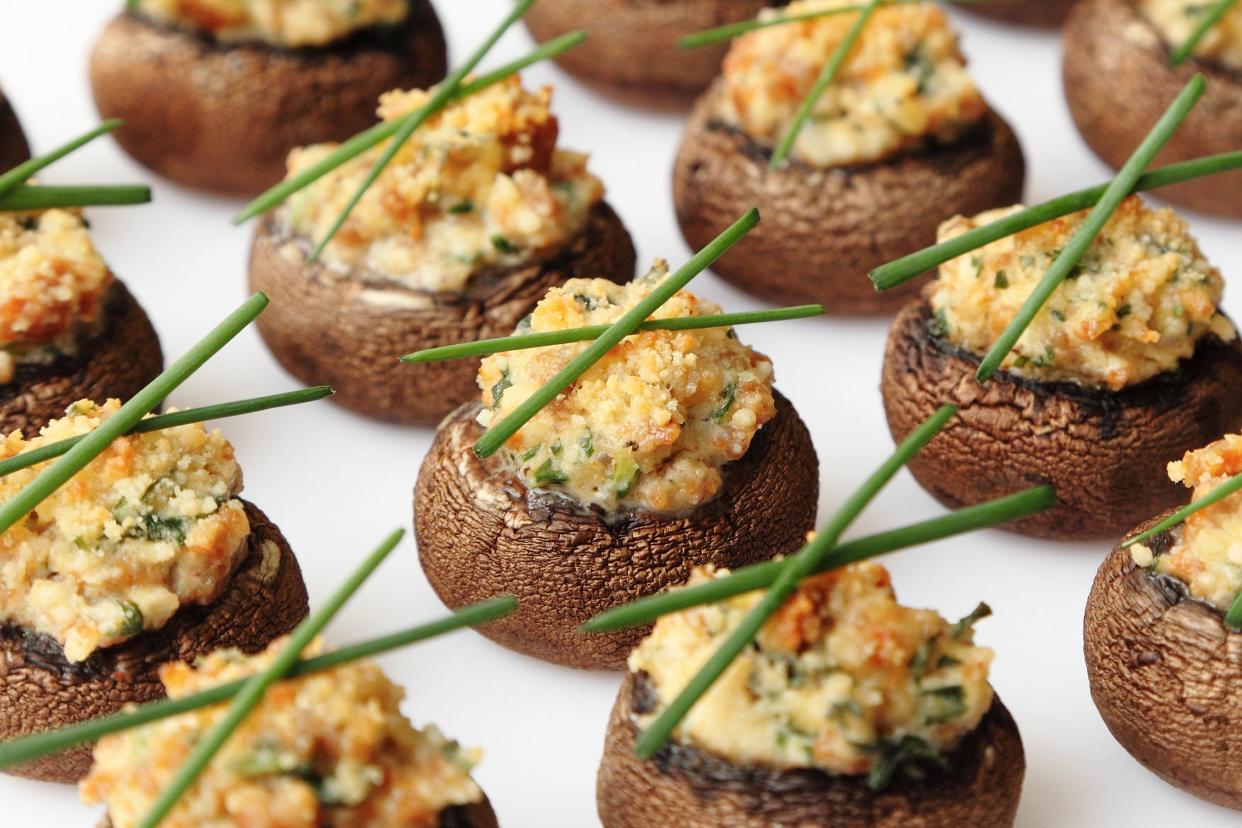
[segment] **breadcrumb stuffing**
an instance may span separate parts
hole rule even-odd
[[[210,36],[221,43],[260,41],[275,46],[291,48],[323,46],[344,38],[361,29],[399,23],[409,14],[409,0],[137,0],[134,9],[158,21],[187,28]]]
[[[1138,9],[1171,49],[1187,41],[1202,19],[1214,4],[1208,0],[1139,0]],[[1242,6],[1234,4],[1207,32],[1196,46],[1194,53],[1196,57],[1214,60],[1234,69],[1242,69]]]

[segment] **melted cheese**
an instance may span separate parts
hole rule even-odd
[[[1176,47],[1187,41],[1213,3],[1209,0],[1139,0],[1139,10],[1170,48]],[[1235,4],[1205,35],[1196,46],[1194,53],[1196,57],[1214,60],[1234,69],[1242,69],[1242,6]]]
[[[408,0],[137,0],[135,9],[155,20],[206,34],[221,42],[230,43],[258,41],[275,46],[292,48],[323,46],[347,37],[355,31],[376,26],[397,24],[405,19],[409,10]]]

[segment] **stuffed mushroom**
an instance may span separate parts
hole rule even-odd
[[[562,67],[584,83],[629,102],[660,107],[682,107],[690,103],[717,74],[726,48],[722,45],[680,50],[676,43],[681,37],[701,30],[750,18],[765,7],[783,5],[777,0],[615,0],[602,4],[593,0],[540,0],[522,18],[532,34],[540,43],[584,27],[590,34],[590,46],[585,50],[572,50],[557,58]]]
[[[0,435],[16,430],[29,437],[79,399],[129,398],[156,377],[164,367],[161,346],[149,318],[122,282],[116,278],[94,246],[88,227],[78,210],[52,209],[38,212],[0,212]]]
[[[29,159],[30,155],[30,149],[19,120],[11,104],[0,89],[0,172],[7,170]]]
[[[183,185],[227,194],[248,195],[260,192],[282,179],[286,153],[299,145],[344,139],[371,124],[375,99],[387,89],[429,86],[443,77],[446,70],[446,48],[440,24],[428,0],[133,0],[103,32],[91,55],[90,74],[96,105],[102,117],[126,120],[115,136],[122,148],[143,165]]]
[[[777,828],[781,826],[1012,826],[1019,801],[1025,768],[1021,739],[1014,721],[987,681],[992,652],[973,643],[973,624],[982,610],[953,625],[933,611],[910,609],[897,604],[886,569],[868,561],[808,579],[688,713],[665,746],[648,761],[634,755],[637,734],[662,712],[761,597],[758,591],[663,617],[628,659],[629,670],[611,716],[597,783],[597,804],[604,828],[654,828],[670,824],[687,828]],[[722,573],[698,571],[690,583],[702,583]]]
[[[971,12],[1006,22],[1022,25],[1055,28],[1061,26],[1078,0],[987,0],[983,2],[972,2],[962,6]]]
[[[692,331],[646,331],[623,341],[537,414],[495,454],[481,460],[472,448],[486,428],[510,413],[587,345],[583,343],[497,354],[485,359],[477,376],[483,399],[461,406],[443,421],[420,471],[415,494],[415,528],[423,570],[442,599],[454,609],[507,591],[518,598],[518,610],[480,630],[504,646],[551,661],[580,668],[619,669],[644,630],[585,636],[576,630],[583,621],[602,611],[684,581],[696,564],[738,567],[800,548],[815,519],[818,487],[817,460],[807,430],[790,403],[773,389],[770,360],[739,342],[730,328]],[[648,276],[621,287],[603,279],[576,279],[549,292],[517,332],[541,332],[615,321],[663,280],[667,267],[661,262]],[[682,291],[655,313],[655,318],[711,314],[719,309]]]
[[[285,369],[307,383],[333,385],[337,403],[367,415],[395,422],[433,425],[473,395],[477,361],[400,366],[397,356],[429,347],[507,334],[549,288],[577,273],[594,273],[619,282],[633,278],[636,253],[621,220],[603,199],[603,184],[587,170],[587,156],[557,148],[558,121],[551,111],[551,88],[527,91],[515,75],[438,113],[417,131],[386,168],[315,263],[307,260],[311,247],[325,235],[384,149],[382,145],[343,165],[300,192],[259,222],[251,254],[250,283],[272,297],[271,307],[257,322],[262,336]],[[382,99],[380,115],[391,121],[426,103],[429,92],[391,92]],[[291,176],[319,160],[334,147],[319,145],[296,151],[289,156]]]
[[[323,826],[387,826],[407,828],[496,828],[497,820],[484,794],[469,774],[479,756],[444,737],[435,726],[418,729],[399,710],[405,691],[386,677],[377,665],[363,660],[275,685],[162,823],[163,828],[196,828],[207,825],[234,825],[249,828],[319,828]],[[217,705],[104,737],[95,748],[93,769],[79,787],[85,803],[107,805],[107,817],[101,828],[131,828],[137,826],[194,747],[195,738],[209,731],[225,714],[225,706]],[[249,676],[269,666],[284,645],[283,639],[254,657],[233,648],[212,652],[193,666],[178,661],[161,667],[160,678],[170,698],[179,698]],[[317,655],[323,648],[313,643],[306,655]]]
[[[884,403],[892,435],[900,440],[945,401],[958,404],[958,414],[908,466],[929,493],[951,506],[974,504],[1038,482],[1052,483],[1061,505],[1009,527],[1024,534],[1052,538],[1115,537],[1145,517],[1178,503],[1179,489],[1163,480],[1163,465],[1184,452],[1242,424],[1242,350],[1233,325],[1219,308],[1224,283],[1219,271],[1206,260],[1184,221],[1168,209],[1151,209],[1136,195],[1122,203],[1074,270],[1045,303],[995,376],[980,386],[975,377],[980,358],[991,348],[1086,216],[1080,212],[1025,230],[945,263],[922,297],[904,307],[890,330],[882,377]],[[944,240],[1021,209],[1017,207],[948,221],[940,233]]]
[[[1242,810],[1242,758],[1237,751],[1236,735],[1242,722],[1242,632],[1225,624],[1224,615],[1242,592],[1242,496],[1234,494],[1193,514],[1182,524],[1141,543],[1116,548],[1099,569],[1089,597],[1084,620],[1084,650],[1092,697],[1112,735],[1143,765],[1172,784],[1208,801]],[[1194,500],[1200,500],[1242,469],[1242,436],[1231,434],[1169,465],[1169,478],[1194,490]],[[1139,532],[1157,524],[1163,515],[1139,527]]]
[[[1202,73],[1209,79],[1203,98],[1156,157],[1156,165],[1235,150],[1242,142],[1242,7],[1235,5],[1199,42],[1192,57],[1180,66],[1171,66],[1169,50],[1187,40],[1207,6],[1197,0],[1083,0],[1069,20],[1065,29],[1064,86],[1069,108],[1084,139],[1103,161],[1118,168],[1195,73]],[[1225,216],[1242,216],[1242,203],[1236,195],[1242,186],[1242,172],[1235,171],[1176,184],[1159,191],[1175,203]]]
[[[757,205],[766,220],[719,260],[713,271],[744,290],[775,302],[821,302],[831,314],[892,312],[916,287],[878,295],[865,277],[869,269],[930,243],[941,220],[1021,200],[1025,165],[1016,136],[981,96],[969,75],[946,14],[932,3],[881,6],[869,20],[855,46],[801,128],[784,168],[771,169],[771,153],[791,125],[826,62],[855,22],[856,14],[844,13],[758,30],[734,40],[721,76],[696,104],[675,162],[673,188],[677,219],[690,247],[701,248],[746,209]],[[850,4],[848,0],[808,0],[789,5],[790,15]]]
[[[130,702],[147,701],[164,695],[156,671],[165,661],[189,661],[223,646],[256,651],[289,631],[307,614],[307,595],[297,562],[280,532],[255,506],[236,497],[243,481],[232,447],[221,435],[196,424],[120,438],[19,523],[0,536],[0,740],[8,740],[114,713]],[[118,400],[103,405],[81,400],[31,441],[10,433],[0,451],[4,458],[91,430],[119,409]],[[82,746],[12,769],[15,774],[48,781],[76,782],[91,766],[90,746]],[[43,468],[36,466],[0,478],[0,500],[9,500]]]

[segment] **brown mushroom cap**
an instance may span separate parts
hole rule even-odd
[[[1072,115],[1084,139],[1101,159],[1116,169],[1121,166],[1195,73],[1202,72],[1208,79],[1206,92],[1152,163],[1156,166],[1238,149],[1242,142],[1242,72],[1194,57],[1178,67],[1170,66],[1167,46],[1130,0],[1083,0],[1070,17],[1065,29],[1063,76],[1066,97]],[[1242,172],[1237,171],[1196,179],[1155,191],[1161,196],[1184,206],[1228,216],[1242,216]]]
[[[590,39],[585,47],[568,51],[556,59],[561,66],[579,80],[597,90],[636,105],[683,109],[718,75],[728,42],[690,49],[680,49],[675,44],[682,36],[711,27],[753,18],[763,7],[785,5],[775,0],[605,0],[539,0],[523,18],[534,39],[541,43],[576,29],[587,29]]]
[[[210,606],[184,606],[161,628],[143,633],[123,643],[96,651],[86,661],[71,665],[55,640],[17,626],[0,626],[0,742],[113,714],[126,705],[165,697],[157,671],[160,664],[175,659],[187,662],[217,649],[235,647],[253,653],[263,650],[273,640],[290,632],[308,613],[308,600],[299,565],[281,532],[255,505],[243,501],[250,524],[249,553],[232,577],[225,593]],[[73,783],[85,775],[91,766],[93,745],[84,745],[4,771],[37,780]]]
[[[602,201],[593,211],[584,230],[571,243],[548,259],[513,268],[487,270],[473,275],[463,293],[429,293],[392,284],[378,287],[324,266],[306,263],[307,243],[290,238],[271,213],[257,227],[250,258],[250,286],[269,295],[272,303],[256,324],[277,360],[292,374],[309,385],[330,384],[335,388],[334,402],[368,416],[399,423],[434,425],[460,404],[479,395],[476,380],[479,358],[409,365],[397,363],[398,356],[430,347],[507,335],[549,290],[575,276],[600,276],[622,284],[634,276],[635,252],[629,234],[614,211]]]
[[[977,2],[964,4],[961,8],[973,13],[1014,24],[1052,28],[1061,26],[1078,0],[989,0],[989,2]]]
[[[1021,201],[1025,173],[1024,159],[1014,131],[993,111],[974,130],[953,144],[933,147],[874,164],[818,169],[793,161],[784,170],[769,169],[770,152],[737,129],[713,119],[723,88],[719,81],[696,104],[679,149],[673,173],[674,202],[682,234],[691,247],[700,249],[751,207],[758,207],[764,220],[712,266],[715,273],[748,292],[777,303],[820,302],[833,314],[891,313],[917,291],[922,279],[885,294],[876,291],[866,276],[870,269],[935,242],[938,224],[957,214],[969,215]]]
[[[374,124],[377,98],[390,89],[426,88],[443,78],[446,68],[446,48],[440,24],[428,0],[412,0],[409,18],[399,26],[363,29],[345,40],[323,48],[281,49],[262,44],[218,44],[202,36],[158,24],[128,10],[106,26],[91,55],[91,84],[98,111],[103,118],[123,118],[126,124],[114,133],[121,147],[143,165],[183,185],[229,194],[253,195],[280,181],[285,176],[287,152],[295,147],[347,138]]]
[[[975,379],[979,359],[930,334],[931,311],[923,299],[907,304],[894,321],[887,344],[881,387],[891,433],[900,441],[944,403],[958,404],[958,414],[907,466],[924,488],[951,508],[974,504],[1042,483],[1054,486],[1060,505],[1005,527],[1030,536],[1060,539],[1115,537],[1146,516],[1184,501],[1184,489],[1166,479],[1166,464],[1242,425],[1242,344],[1206,337],[1180,369],[1115,393],[1064,383],[1036,383],[1001,371],[981,387]]]
[[[479,630],[506,647],[552,662],[586,669],[621,669],[629,652],[651,628],[585,635],[576,628],[593,614],[685,582],[694,566],[711,563],[729,569],[755,563],[799,549],[814,524],[818,497],[818,462],[808,432],[789,401],[776,392],[777,415],[758,432],[744,458],[725,468],[723,489],[714,499],[679,518],[633,513],[610,525],[597,514],[579,509],[558,495],[529,490],[498,455],[479,460],[472,448],[483,431],[476,421],[479,404],[464,405],[444,420],[421,467],[415,491],[415,530],[422,567],[435,591],[451,609],[506,593],[517,596],[518,610]]]
[[[1134,563],[1128,550],[1118,546],[1103,562],[1094,580],[1084,616],[1084,651],[1092,698],[1112,735],[1139,762],[1171,784],[1205,800],[1242,810],[1242,754],[1238,749],[1238,735],[1242,728],[1242,633],[1227,629],[1220,611],[1189,596],[1184,583],[1167,576],[1154,576]],[[1155,551],[1164,551],[1174,542],[1174,529],[1147,542]],[[1149,520],[1133,531],[1140,532],[1169,516],[1170,512]]]
[[[898,776],[890,789],[876,794],[867,785],[865,777],[835,776],[813,769],[790,771],[738,765],[691,746],[671,742],[647,762],[634,756],[636,730],[630,714],[643,711],[644,696],[652,694],[646,679],[628,672],[611,715],[597,782],[597,807],[604,828],[757,828],[833,826],[837,828],[960,828],[964,826],[1013,826],[1021,792],[1025,768],[1023,747],[1017,726],[998,696],[976,729],[947,758],[950,770],[920,779]]]
[[[30,149],[19,120],[9,101],[0,89],[0,172],[6,171],[30,158]]]
[[[98,336],[82,342],[77,355],[60,357],[48,364],[17,364],[12,382],[0,385],[0,435],[19,430],[29,439],[51,420],[64,416],[66,408],[82,398],[102,402],[110,398],[128,400],[163,371],[163,355],[158,338],[147,315],[122,282],[116,280],[107,301],[105,327]]]

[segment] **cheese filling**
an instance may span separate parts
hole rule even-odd
[[[1176,47],[1187,41],[1202,19],[1214,4],[1209,0],[1139,0],[1138,9],[1169,47]],[[1242,70],[1242,6],[1234,4],[1216,24],[1211,27],[1196,46],[1194,53],[1196,57],[1214,60],[1230,68]]]
[[[234,569],[246,555],[249,526],[242,504],[233,497],[241,489],[241,472],[230,444],[219,434],[196,424],[120,438],[38,506],[37,510],[0,536],[0,623],[17,625],[49,636],[61,644],[69,662],[82,662],[95,651],[161,626],[183,605],[211,603],[222,594]],[[93,430],[120,408],[118,400],[101,405],[81,400],[29,441],[15,431],[4,439],[0,460]],[[46,462],[0,478],[0,503],[11,499],[46,467]]]
[[[932,3],[883,6],[875,11],[832,82],[816,102],[792,148],[791,157],[814,167],[828,167],[881,161],[898,153],[918,148],[930,140],[947,143],[956,139],[984,116],[988,108],[969,75],[946,14]],[[716,116],[764,144],[775,145],[787,131],[828,60],[856,21],[856,11],[755,30],[734,40],[723,66],[724,93]],[[761,12],[760,19],[853,5],[855,0],[806,0]]]
[[[368,190],[323,254],[323,261],[357,279],[425,291],[459,292],[480,269],[516,267],[559,250],[583,230],[594,207],[603,197],[603,185],[587,171],[584,155],[557,149],[558,123],[551,111],[551,88],[528,92],[515,75],[447,107],[418,129]],[[279,217],[299,237],[316,241],[323,238],[386,148],[384,143],[340,166],[290,198]],[[381,98],[380,118],[389,123],[426,104],[428,91],[390,92]],[[290,178],[326,157],[337,145],[318,145],[292,151],[289,157]]]
[[[1224,285],[1219,271],[1206,260],[1184,221],[1168,209],[1151,209],[1136,195],[1121,204],[1069,277],[1053,293],[1002,365],[1007,370],[1032,380],[1073,382],[1088,387],[1116,391],[1176,369],[1180,361],[1192,356],[1199,341],[1211,334],[1226,342],[1237,336],[1232,323],[1218,310]],[[936,280],[927,288],[935,333],[967,351],[982,356],[995,343],[1087,215],[1086,210],[1028,229],[942,264]],[[972,218],[954,217],[940,227],[941,242],[1022,210],[1019,206],[989,211]]]
[[[1212,605],[1223,612],[1227,611],[1242,592],[1242,495],[1234,494],[1191,515],[1177,531],[1175,543],[1165,553],[1157,555],[1146,545],[1136,544],[1130,548],[1135,562],[1157,574],[1170,575],[1186,583],[1191,595]],[[1168,473],[1171,480],[1182,483],[1193,490],[1193,501],[1201,500],[1230,478],[1242,472],[1242,435],[1232,434],[1196,451],[1186,453],[1183,459],[1169,464]]]
[[[711,499],[721,488],[723,466],[744,456],[758,430],[775,415],[771,361],[739,342],[731,328],[682,331],[649,331],[627,338],[530,420],[501,450],[529,487],[559,491],[580,503],[614,513],[638,510],[667,514],[687,511]],[[615,322],[667,277],[667,264],[659,261],[647,276],[621,286],[604,279],[575,279],[551,290],[514,333],[536,333]],[[486,427],[508,415],[591,343],[580,343],[502,353],[484,359],[478,375],[484,408],[478,421]],[[718,306],[681,291],[651,317],[657,319],[720,313]]]
[[[873,787],[880,788],[912,760],[938,765],[979,722],[990,707],[993,693],[987,679],[993,651],[973,645],[973,622],[987,613],[985,606],[953,625],[932,611],[911,609],[898,605],[886,569],[867,561],[805,580],[794,594],[682,720],[673,737],[736,764],[788,769],[816,768],[835,775],[868,775]],[[760,590],[661,617],[650,634],[629,656],[629,670],[645,675],[657,697],[656,709],[635,716],[640,730],[669,705],[763,596]],[[688,583],[703,584],[728,573],[700,568]]]
[[[438,828],[444,808],[480,802],[483,794],[468,773],[479,757],[445,738],[434,726],[419,731],[399,712],[404,691],[387,678],[375,663],[360,661],[275,685],[239,727],[162,824],[166,828],[201,828],[205,826],[244,826],[248,828]],[[137,825],[198,742],[225,715],[226,705],[217,705],[104,737],[95,748],[93,768],[80,785],[81,798],[89,804],[106,804],[113,828],[130,828]],[[180,698],[231,681],[244,679],[269,666],[286,642],[281,638],[258,656],[247,656],[236,650],[220,650],[201,659],[195,667],[176,661],[162,666],[159,673],[170,698]],[[314,643],[306,656],[318,655],[324,648]]]
[[[0,384],[12,381],[17,367],[25,363],[49,363],[61,355],[76,354],[80,342],[102,330],[108,293],[115,279],[94,246],[82,217],[74,211],[54,209],[41,212],[0,213]]]
[[[324,46],[347,37],[358,30],[403,22],[409,13],[409,0],[137,0],[131,7],[157,21],[203,33],[222,43],[260,42],[279,47],[292,48]]]

